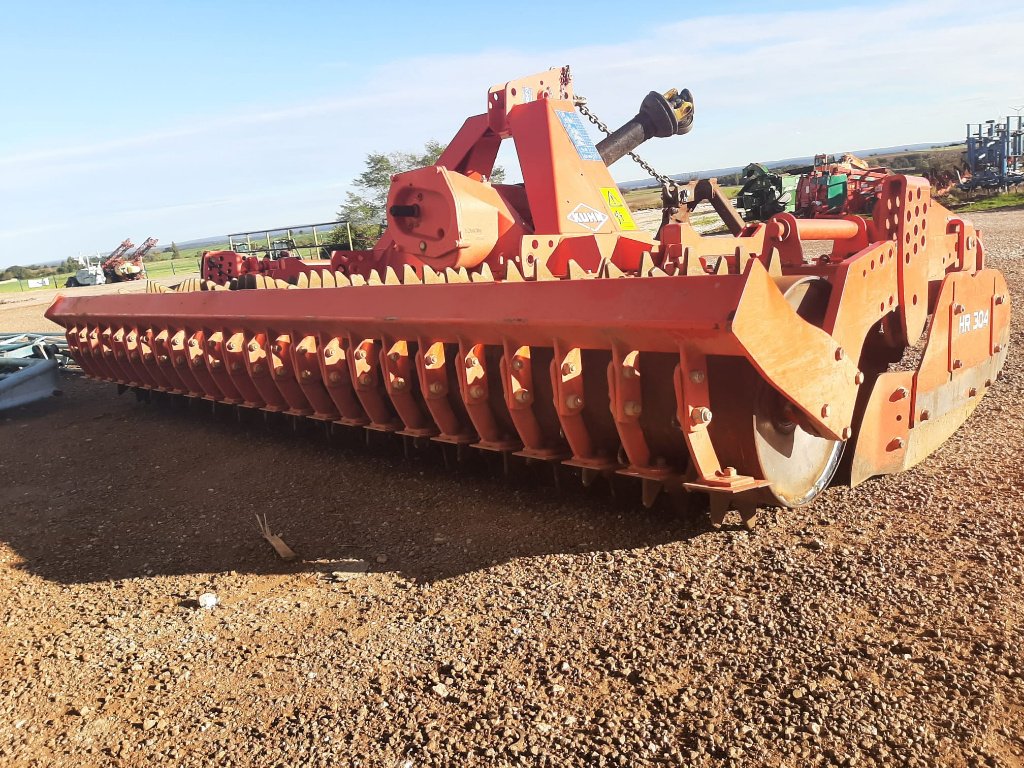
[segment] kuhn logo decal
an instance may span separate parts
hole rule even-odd
[[[581,203],[574,208],[567,216],[568,220],[589,230],[595,232],[600,229],[609,218],[606,214],[587,205]]]

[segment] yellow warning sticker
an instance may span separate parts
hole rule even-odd
[[[626,205],[619,191],[616,187],[599,188],[605,204],[615,222],[620,230],[636,230],[637,228],[630,211]]]

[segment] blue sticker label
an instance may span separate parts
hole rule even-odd
[[[555,111],[579,155],[583,160],[602,161],[600,154],[590,137],[581,116],[576,112]]]

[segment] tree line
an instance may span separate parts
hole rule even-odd
[[[0,281],[15,279],[26,280],[76,272],[81,266],[76,259],[69,257],[58,264],[46,266],[40,265],[14,265],[4,268],[0,273]]]

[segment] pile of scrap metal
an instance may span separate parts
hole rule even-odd
[[[1014,117],[1006,117],[1005,124],[990,120],[984,124],[967,124],[966,157],[968,172],[961,179],[959,186],[966,191],[981,189],[999,190],[1024,183],[1024,117],[1018,115]]]
[[[57,373],[59,368],[66,366],[71,359],[65,336],[61,334],[39,333],[12,333],[0,334],[0,411],[51,396],[59,393]]]
[[[750,525],[759,505],[799,506],[811,502],[829,485],[844,460],[852,483],[912,467],[941,445],[970,415],[1001,372],[1009,340],[1010,295],[1001,272],[987,266],[981,237],[971,224],[932,200],[927,180],[902,174],[884,177],[870,218],[848,215],[810,220],[779,212],[767,222],[730,228],[731,236],[701,236],[685,221],[667,221],[657,239],[638,229],[607,167],[647,139],[685,134],[693,119],[693,100],[686,91],[648,94],[638,115],[595,145],[582,118],[567,67],[493,86],[482,114],[469,117],[434,165],[394,175],[387,201],[389,226],[374,248],[334,252],[329,265],[307,265],[293,283],[264,275],[255,285],[184,284],[171,293],[57,297],[46,316],[66,329],[69,348],[87,375],[158,399],[182,397],[326,426],[399,435],[407,446],[499,456],[507,470],[517,458],[577,474],[582,481],[635,482],[646,505],[661,495],[705,494],[715,524],[732,508]],[[504,140],[514,142],[524,182],[495,184],[489,178]]]

